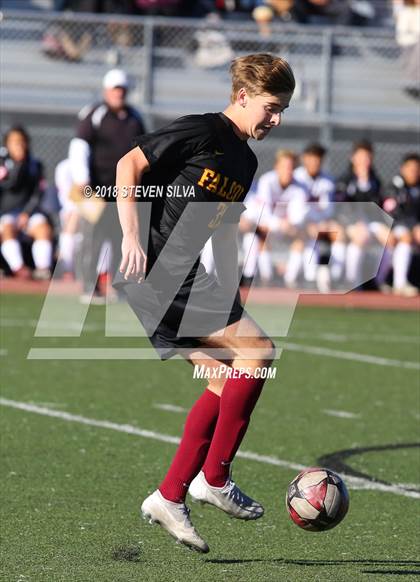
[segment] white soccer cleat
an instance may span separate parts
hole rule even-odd
[[[229,478],[224,487],[215,487],[208,484],[202,470],[190,484],[189,491],[193,501],[210,504],[217,507],[233,517],[246,520],[253,520],[262,517],[264,513],[264,509],[260,504],[243,493],[237,486],[233,480]]]
[[[201,538],[191,522],[189,515],[190,511],[184,503],[177,503],[166,500],[162,495],[159,490],[157,490],[146,498],[141,507],[141,511],[143,518],[148,520],[151,524],[156,523],[160,525],[172,536],[179,542],[194,550],[204,553],[208,552],[209,548],[205,541]]]

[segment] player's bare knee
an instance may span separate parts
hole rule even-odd
[[[272,340],[268,337],[259,337],[256,347],[258,350],[258,367],[267,367],[271,365],[276,356],[276,348]]]
[[[41,223],[34,227],[29,232],[30,236],[31,236],[36,240],[51,240],[52,236],[52,230],[48,223]]]
[[[304,246],[304,242],[300,239],[296,239],[298,240],[293,241],[290,247],[291,250],[294,251],[299,252],[303,252]]]
[[[420,245],[420,225],[416,225],[413,229],[412,231],[413,241],[416,243],[414,244]]]
[[[2,231],[2,240],[4,241],[17,238],[17,235],[15,227],[11,224],[7,224],[3,226]]]

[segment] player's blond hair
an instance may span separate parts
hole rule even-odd
[[[295,86],[295,80],[293,72],[288,62],[280,57],[276,57],[268,53],[257,53],[237,58],[232,62],[230,70],[232,78],[232,85],[231,102],[234,103],[238,92],[242,87],[246,89],[247,93],[251,96],[259,95],[265,93],[275,95],[283,93],[293,93]]]
[[[278,149],[275,155],[275,163],[278,163],[281,159],[286,158],[292,159],[295,165],[297,161],[297,157],[296,153],[292,150],[286,149]]]

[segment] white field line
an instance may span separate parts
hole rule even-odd
[[[360,414],[353,413],[345,411],[337,410],[325,409],[321,411],[330,416],[347,419],[353,419],[360,418]],[[152,405],[153,408],[176,413],[184,413],[188,412],[188,409],[178,406],[170,404],[163,403],[161,404],[157,403]],[[48,406],[48,403],[39,403],[43,405]]]
[[[140,360],[144,359],[151,360],[161,360],[158,354],[152,347],[144,348],[119,348],[115,347],[111,348],[74,348],[67,347],[63,348],[31,348],[28,353],[27,360]]]
[[[146,430],[127,424],[118,424],[113,422],[102,420],[98,420],[89,418],[23,402],[0,398],[0,405],[62,420],[106,429],[172,444],[179,444],[180,438],[152,431]],[[398,484],[393,484],[389,485],[373,482],[365,479],[342,474],[350,488],[355,489],[374,490],[396,494],[411,498],[420,499],[420,493],[413,491],[408,491]],[[239,451],[237,456],[246,459],[255,461],[261,463],[285,468],[300,471],[306,468],[304,465],[279,459],[277,457],[262,455],[248,451]]]
[[[103,348],[99,349],[91,348],[33,348],[29,351],[28,359],[63,359],[67,360],[80,359],[113,359],[117,360],[132,359],[159,359],[158,355],[150,348],[143,349],[135,348]],[[393,359],[354,352],[338,350],[316,346],[305,345],[281,341],[275,343],[278,347],[287,350],[354,361],[384,366],[397,367],[408,369],[420,370],[420,363]],[[37,320],[1,319],[0,325],[14,327],[18,325],[24,326],[37,324]],[[103,326],[93,324],[84,326],[85,331],[103,330]],[[52,329],[56,327],[62,329],[58,321],[51,325]],[[69,325],[69,330],[73,327]]]
[[[322,332],[310,331],[308,332],[298,332],[292,333],[287,337],[299,339],[318,339],[335,342],[358,341],[362,341],[366,342],[373,341],[385,343],[412,343],[416,344],[420,343],[420,337],[416,335],[374,334],[358,334],[334,332]],[[36,327],[39,323],[37,319],[14,318],[0,318],[0,327]],[[42,327],[53,330],[57,328],[61,330],[66,329],[70,331],[80,328],[79,324],[66,321],[61,321],[55,320],[42,322]],[[83,331],[105,331],[104,324],[83,324]],[[107,328],[114,333],[127,331],[127,324],[111,324]]]
[[[31,348],[28,353],[27,359],[34,360],[122,360],[159,359],[159,356],[153,348],[116,348],[51,348]],[[408,361],[391,359],[387,358],[352,352],[343,351],[320,347],[298,344],[287,342],[275,342],[278,349],[278,355],[280,356],[280,350],[288,350],[298,352],[307,353],[313,355],[330,357],[376,365],[394,367],[408,369],[420,370],[420,363]],[[211,352],[213,357],[217,357],[217,348]],[[220,358],[224,355],[223,350],[220,350]]]
[[[417,489],[420,487],[420,484],[418,483],[403,483],[405,484],[399,483],[399,486],[406,488]]]
[[[335,358],[356,361],[384,366],[399,367],[407,369],[411,369],[420,370],[420,363],[408,361],[398,360],[354,352],[338,350],[316,346],[305,345],[286,342],[279,342],[279,347],[288,350]]]
[[[64,403],[54,402],[42,402],[38,401],[36,402],[32,401],[28,401],[28,405],[29,404],[37,406],[52,408],[64,408],[68,407],[68,404]]]
[[[35,319],[18,319],[2,318],[0,321],[0,327],[32,327],[36,328],[39,322]],[[42,329],[50,329],[52,330],[57,329],[61,330],[65,329],[69,331],[81,329],[79,324],[66,321],[61,322],[57,320],[53,321],[43,321],[41,325]],[[97,331],[104,330],[104,326],[99,324],[85,324],[83,326],[83,331]],[[55,337],[52,333],[50,337]]]
[[[373,341],[381,343],[409,343],[420,344],[420,336],[410,335],[377,334],[358,334],[350,333],[328,332],[296,332],[289,334],[289,338],[304,339],[319,339],[334,342],[350,342],[354,341],[361,342],[368,342]]]
[[[8,355],[8,353],[9,353],[7,349],[0,349],[0,357],[4,357]]]
[[[180,413],[184,413],[188,412],[188,409],[178,406],[170,404],[162,403],[157,403],[152,405],[153,407],[154,408],[170,412]]]
[[[360,418],[360,414],[357,414],[345,411],[327,409],[323,409],[322,412],[330,416],[341,418],[350,419]]]

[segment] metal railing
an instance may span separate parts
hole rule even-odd
[[[261,166],[264,170],[271,164],[273,149],[284,138],[300,147],[306,136],[314,135],[338,151],[347,151],[350,133],[372,134],[380,130],[387,133],[379,146],[390,156],[402,153],[414,143],[419,124],[418,104],[403,90],[409,81],[401,64],[401,54],[392,30],[357,28],[339,28],[290,25],[273,25],[269,36],[262,36],[255,23],[167,18],[151,18],[44,12],[4,11],[2,15],[1,104],[7,120],[30,115],[37,135],[41,136],[43,122],[50,138],[57,126],[62,135],[71,133],[71,122],[80,108],[100,97],[102,76],[110,67],[120,66],[128,72],[134,84],[130,101],[144,113],[149,130],[168,119],[189,113],[220,110],[226,105],[230,93],[229,63],[233,57],[253,52],[272,52],[288,59],[295,71],[297,88],[281,134],[274,131],[274,139],[262,146],[270,159]],[[398,132],[398,145],[392,144],[391,132]],[[46,120],[53,114],[61,116],[53,123]]]

